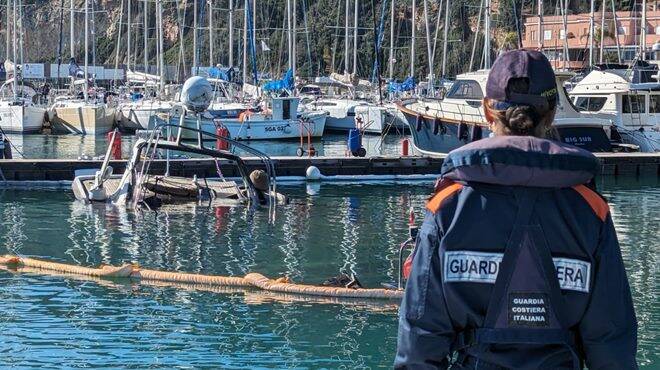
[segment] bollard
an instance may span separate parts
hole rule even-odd
[[[402,143],[402,156],[408,156],[409,154],[409,140],[408,138],[404,138],[401,143]]]
[[[219,138],[217,139],[216,140],[216,150],[223,150],[227,151],[230,147],[229,143],[225,140]],[[222,137],[229,138],[229,131],[226,127],[222,126],[218,126],[217,125],[215,134],[220,137]]]
[[[107,134],[107,138],[109,145],[112,145],[111,154],[111,158],[117,160],[122,158],[122,152],[121,133],[118,131],[112,131]],[[113,134],[114,136],[114,142],[113,139]]]

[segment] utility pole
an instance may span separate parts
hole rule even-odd
[[[391,16],[390,23],[390,39],[389,62],[388,67],[389,71],[389,81],[393,80],[394,53],[394,28],[395,4],[395,0],[391,0],[391,4],[390,15]]]

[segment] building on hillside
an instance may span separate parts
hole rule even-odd
[[[566,15],[566,31],[564,31],[562,16],[543,16],[542,29],[542,36],[539,44],[539,37],[538,16],[527,17],[524,24],[523,47],[530,49],[537,49],[541,48],[551,61],[554,67],[560,69],[581,69],[589,66],[589,47],[590,13]],[[630,63],[640,54],[642,11],[617,11],[616,13],[610,12],[605,12],[605,35],[603,45],[603,55],[602,62],[619,63],[619,53],[621,63]],[[660,7],[654,2],[648,8],[646,16],[646,47],[647,59],[653,59],[650,54],[653,47],[656,43],[660,46]],[[594,16],[594,63],[600,63],[601,59],[599,54],[601,33],[602,13],[596,12]],[[568,50],[568,58],[565,57],[565,46]]]

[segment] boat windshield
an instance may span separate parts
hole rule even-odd
[[[473,80],[457,80],[452,86],[446,96],[446,98],[454,99],[477,100],[482,100],[484,96],[483,97],[483,92],[478,82]]]
[[[607,100],[607,97],[589,96],[579,96],[575,98],[574,105],[578,111],[596,112],[601,110]]]

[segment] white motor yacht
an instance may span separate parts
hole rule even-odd
[[[405,115],[412,134],[413,144],[420,152],[431,155],[446,153],[471,141],[478,140],[491,134],[485,119],[482,103],[489,70],[481,70],[459,75],[443,99],[420,99],[404,104],[399,104],[398,108]],[[573,74],[557,72],[556,78],[559,94],[556,116],[553,125],[562,141],[593,151],[612,151],[611,120],[584,114],[576,109],[563,88],[563,83]]]
[[[612,120],[615,128],[622,142],[639,146],[641,151],[648,152],[660,152],[660,83],[647,78],[641,78],[645,71],[629,69],[607,69],[592,71],[572,88],[570,94],[576,107],[585,115]]]

